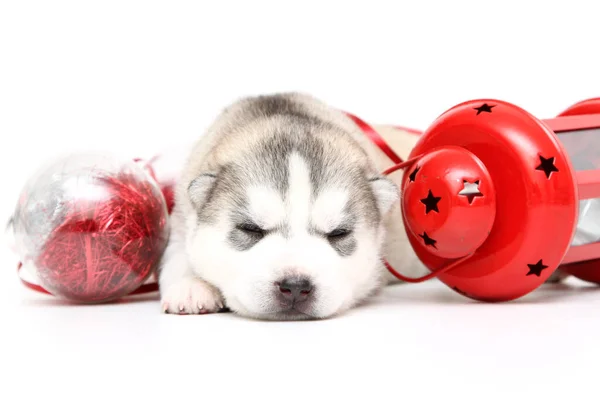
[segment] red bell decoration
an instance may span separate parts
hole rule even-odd
[[[60,157],[43,166],[27,181],[22,191],[12,219],[16,251],[26,269],[38,279],[40,286],[23,279],[24,284],[33,289],[79,303],[94,303],[107,302],[128,295],[158,290],[156,283],[147,283],[155,271],[168,240],[168,210],[163,188],[154,180],[151,167],[134,161],[123,161],[107,154],[87,153]]]
[[[518,106],[494,98],[464,102],[446,111],[421,135],[408,160],[389,169],[386,174],[405,167],[402,183],[401,207],[407,235],[417,255],[432,273],[422,278],[406,278],[387,265],[391,272],[401,279],[416,282],[435,277],[457,292],[472,299],[490,302],[509,301],[524,296],[539,287],[560,267],[566,272],[582,279],[600,283],[600,113],[600,99],[593,99],[574,105],[557,118],[540,120]]]

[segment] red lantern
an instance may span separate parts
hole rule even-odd
[[[524,296],[540,286],[560,267],[566,272],[585,280],[600,283],[600,113],[600,99],[593,99],[574,105],[556,118],[540,120],[518,106],[499,100],[485,99],[465,102],[446,111],[421,135],[408,160],[387,170],[387,174],[406,167],[402,183],[401,205],[406,232],[415,252],[431,273],[423,278],[407,278],[388,267],[398,278],[414,282],[436,277],[460,294],[481,301],[508,301]]]

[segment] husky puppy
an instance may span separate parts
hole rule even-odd
[[[403,172],[398,172],[389,179],[380,173],[392,164],[347,115],[308,95],[296,93],[283,93],[241,99],[223,111],[191,150],[176,187],[175,204],[171,220],[171,237],[158,272],[162,307],[166,313],[193,314],[217,312],[225,307],[243,316],[260,319],[321,319],[340,314],[366,300],[393,279],[382,263],[382,256],[408,275],[421,275],[425,272],[407,241],[399,205],[399,184]],[[388,127],[375,127],[400,156],[406,158],[416,140],[417,136]]]

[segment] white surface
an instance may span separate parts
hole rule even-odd
[[[540,117],[551,117],[577,101],[600,95],[597,13],[590,9],[596,2],[571,1],[540,5],[521,1],[377,2],[301,2],[164,2],[102,1],[4,2],[0,3],[0,168],[3,180],[1,218],[8,216],[24,180],[46,156],[79,149],[104,148],[130,156],[149,157],[172,143],[185,143],[198,135],[220,109],[239,96],[283,90],[305,90],[373,122],[425,128],[435,117],[458,102],[479,97],[496,97],[520,105]],[[184,317],[161,315],[156,299],[92,307],[72,307],[22,289],[15,275],[13,256],[5,249],[1,250],[0,297],[3,308],[0,329],[0,398],[120,399],[125,398],[245,398],[254,393],[263,398],[344,398],[353,393],[362,398],[413,398],[526,399],[550,396],[597,399],[596,381],[599,364],[600,291],[572,280],[572,288],[542,289],[515,303],[490,305],[468,302],[438,283],[393,287],[370,305],[329,321],[294,323],[264,323],[223,315]]]

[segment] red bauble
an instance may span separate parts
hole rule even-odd
[[[25,186],[14,216],[14,227],[18,251],[25,265],[32,267],[42,287],[52,294],[77,302],[94,303],[111,301],[132,293],[143,285],[155,270],[168,240],[167,205],[162,190],[146,170],[134,162],[123,162],[112,157],[96,154],[80,154],[59,159],[39,171]]]

